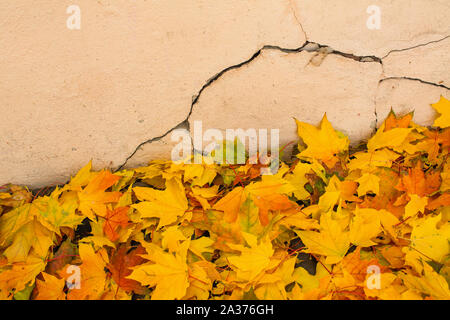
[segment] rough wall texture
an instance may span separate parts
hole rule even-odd
[[[448,0],[275,0],[233,0],[221,1],[199,0],[79,0],[67,1],[39,0],[31,5],[29,0],[0,1],[0,184],[11,182],[36,187],[64,182],[91,158],[95,168],[136,166],[156,158],[169,158],[173,143],[169,136],[174,128],[192,128],[193,121],[202,120],[205,128],[280,128],[280,144],[295,139],[295,124],[291,117],[317,124],[325,111],[334,126],[349,135],[353,142],[366,138],[377,123],[385,117],[391,108],[401,113],[416,109],[416,122],[429,125],[435,116],[428,104],[438,100],[440,94],[450,97],[450,4]],[[71,14],[65,11],[74,3],[81,9],[81,29],[71,30],[65,25]],[[371,29],[369,21],[375,12],[379,26]]]

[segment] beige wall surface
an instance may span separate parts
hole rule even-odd
[[[334,126],[348,135],[353,143],[368,137],[378,122],[384,119],[391,107],[402,114],[415,109],[415,121],[425,125],[431,124],[435,115],[429,104],[438,101],[440,94],[450,98],[450,2],[446,0],[195,0],[13,0],[2,0],[0,6],[0,183],[24,184],[34,187],[63,183],[91,159],[95,168],[137,166],[157,158],[169,158],[174,144],[170,136],[174,128],[193,128],[193,121],[202,120],[204,129],[280,128],[280,144],[295,139],[295,118],[317,124],[325,111]]]

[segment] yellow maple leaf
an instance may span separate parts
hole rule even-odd
[[[379,188],[380,178],[376,175],[369,173],[364,173],[360,178],[355,181],[359,184],[357,191],[359,196],[365,195],[366,193],[371,192],[375,194],[379,194]]]
[[[190,280],[190,284],[186,291],[185,297],[184,295],[182,299],[185,300],[190,300],[194,299],[199,300],[207,300],[209,297],[213,282],[208,273],[208,268],[201,264],[206,261],[199,261],[201,262],[191,264],[189,270]]]
[[[394,239],[396,238],[395,226],[400,222],[397,217],[387,210],[381,209],[382,210],[378,210],[378,215],[380,219],[381,224],[384,230]]]
[[[241,231],[253,234],[260,237],[264,234],[264,226],[261,224],[259,216],[259,209],[251,199],[247,199],[242,205],[239,214],[237,221],[236,221],[239,226]]]
[[[427,264],[424,264],[423,269],[423,276],[418,277],[410,274],[401,273],[400,276],[407,285],[408,286],[418,292],[423,293],[435,299],[442,300],[450,300],[450,293],[449,286],[445,278],[433,270],[432,267]]]
[[[307,230],[318,229],[320,228],[318,220],[315,219],[308,216],[308,213],[302,210],[294,214],[292,214],[282,218],[280,221],[280,224],[290,227],[294,227],[298,229]],[[310,208],[312,207],[307,207]]]
[[[375,150],[364,152],[359,152],[352,155],[356,158],[349,161],[348,167],[351,171],[360,169],[361,171],[370,173],[374,171],[378,167],[391,167],[393,161],[399,157],[400,155],[388,149],[381,149],[379,150]]]
[[[331,264],[339,262],[345,255],[349,249],[350,243],[349,232],[344,230],[339,222],[331,217],[331,212],[326,213],[321,215],[320,220],[320,232],[308,231],[295,231],[307,248],[306,252],[322,255],[326,257],[325,262],[327,264]]]
[[[156,286],[151,296],[152,300],[167,300],[180,299],[184,296],[189,285],[189,277],[188,266],[186,262],[186,256],[190,243],[189,239],[180,246],[180,250],[174,254],[165,252],[158,246],[151,244],[143,244],[147,251],[147,255],[143,255],[143,257],[153,262],[144,264],[132,268],[132,273],[127,278],[135,280],[144,285]]]
[[[431,105],[440,115],[434,122],[432,126],[444,128],[450,127],[450,100],[446,99],[442,95],[437,103]]]
[[[206,237],[201,237],[201,238],[193,240],[191,240],[189,248],[190,251],[199,257],[203,260],[205,260],[205,258],[202,253],[207,253],[211,254],[215,251],[213,247],[214,241],[210,239],[212,238]]]
[[[138,210],[143,218],[160,218],[158,227],[162,227],[170,224],[174,222],[188,210],[188,203],[183,185],[179,179],[175,178],[166,181],[166,190],[160,191],[151,188],[139,187],[132,188],[137,198],[143,202],[132,205],[132,207]]]
[[[164,249],[168,249],[169,252],[175,252],[179,250],[180,246],[180,242],[184,241],[187,239],[186,237],[177,226],[171,226],[166,229],[162,234],[162,248]]]
[[[31,248],[33,248],[36,255],[44,259],[46,258],[50,247],[53,243],[54,237],[51,232],[35,219],[33,219],[16,232],[11,244],[3,253],[8,259],[9,263],[15,262],[26,261]]]
[[[37,199],[33,202],[39,212],[36,216],[40,223],[50,230],[60,235],[61,235],[60,231],[61,227],[65,227],[74,228],[81,223],[84,218],[83,216],[76,214],[77,202],[76,194],[73,191],[62,195],[63,202],[61,205],[56,198],[50,197],[44,197]]]
[[[411,232],[410,246],[405,248],[404,251],[406,253],[405,260],[406,264],[413,266],[418,272],[422,272],[422,260],[427,261],[434,261],[438,263],[443,263],[443,260],[449,253],[450,225],[446,224],[438,228],[437,225],[441,220],[442,217],[440,213],[434,217],[428,216],[414,221],[412,233]]]
[[[217,174],[215,167],[211,165],[199,164],[186,164],[184,167],[184,171],[183,182],[192,181],[192,186],[203,186],[206,184],[210,184],[213,180]]]
[[[63,290],[65,285],[65,280],[57,278],[57,277],[47,273],[43,272],[42,275],[44,280],[36,279],[36,287],[37,293],[35,299],[38,300],[65,300],[66,296]]]
[[[6,245],[18,230],[31,221],[38,212],[36,206],[31,203],[27,203],[8,212],[0,216],[0,246]]]
[[[243,237],[248,245],[248,248],[242,245],[228,244],[230,248],[241,252],[240,256],[232,256],[228,257],[228,260],[236,270],[237,274],[237,278],[241,281],[251,281],[269,266],[270,262],[270,258],[274,252],[271,241],[266,238],[262,240],[258,245],[257,236],[247,233],[243,233]]]
[[[68,190],[79,191],[81,191],[83,187],[87,185],[96,174],[95,172],[91,172],[92,166],[92,161],[89,161],[89,163],[79,170],[77,174],[73,177],[71,178],[70,182],[63,187],[60,191],[61,193]]]
[[[357,183],[354,181],[340,181],[336,175],[333,175],[330,179],[328,184],[325,189],[325,193],[320,197],[319,202],[319,206],[323,212],[327,212],[333,208],[337,204],[341,205],[345,201],[360,201],[354,194],[357,188]]]
[[[22,262],[14,263],[6,268],[1,268],[3,269],[0,273],[0,279],[1,287],[9,291],[14,289],[16,292],[20,292],[28,285],[33,285],[36,277],[40,272],[44,270],[46,263],[42,258],[39,258],[33,255],[29,255],[26,261]]]
[[[299,200],[304,200],[310,198],[310,193],[303,187],[310,181],[304,176],[312,170],[312,165],[305,163],[298,162],[292,172],[293,173],[287,175],[285,179],[295,188],[293,191],[294,196]]]
[[[298,260],[295,256],[282,261],[275,271],[265,273],[262,277],[258,279],[258,284],[254,287],[254,292],[256,296],[259,300],[283,300],[287,299],[286,284],[292,283],[294,279],[292,275],[294,271],[296,261]]]
[[[350,242],[358,246],[363,247],[368,247],[377,244],[370,239],[375,238],[381,231],[381,221],[377,210],[373,209],[363,209],[357,208],[354,212],[354,216],[351,221],[349,234]]]
[[[364,287],[364,292],[367,297],[376,297],[383,300],[400,300],[401,296],[397,286],[394,285],[394,281],[398,278],[392,273],[379,273],[380,280],[379,281],[380,286],[379,289],[373,288]]]
[[[450,161],[449,161],[444,164],[444,167],[441,173],[441,178],[442,182],[440,187],[440,191],[444,192],[450,190]]]
[[[413,154],[417,152],[422,151],[422,148],[427,150],[429,154],[433,157],[433,153],[437,151],[435,151],[431,150],[436,148],[429,145],[425,147],[425,146],[417,142],[424,138],[423,134],[415,131],[411,131],[400,145],[391,147],[393,150],[399,153],[405,154],[405,153],[409,154]]]
[[[206,210],[211,208],[211,204],[207,201],[209,200],[216,197],[218,192],[219,187],[220,186],[216,185],[208,188],[202,188],[194,186],[192,189],[192,192],[195,198],[202,206],[202,208]]]
[[[425,207],[428,203],[428,198],[426,197],[420,197],[419,195],[415,194],[411,194],[410,196],[410,200],[405,207],[405,214],[404,218],[414,217],[417,213],[422,212],[422,214],[425,210]]]
[[[299,156],[307,157],[317,159],[322,161],[330,168],[334,167],[334,166],[338,160],[337,155],[348,150],[349,143],[349,139],[334,129],[328,120],[325,114],[318,128],[308,123],[301,122],[296,119],[298,135],[303,141],[307,145],[307,149],[301,152]]]
[[[450,138],[450,129],[447,129],[449,133],[440,133],[439,131],[431,130],[427,129],[424,133],[423,137],[427,137],[417,143],[413,147],[415,151],[422,151],[428,153],[428,159],[433,162],[438,161],[437,157],[438,157],[441,146],[441,144],[445,144]],[[411,154],[412,152],[407,151]]]
[[[303,292],[307,292],[314,289],[319,287],[320,283],[320,280],[329,274],[325,267],[321,264],[317,264],[316,269],[316,273],[312,275],[305,269],[301,267],[295,268],[293,275],[294,280],[299,284],[300,284]]]
[[[414,128],[394,128],[385,132],[385,123],[383,123],[377,131],[375,135],[368,140],[367,147],[369,152],[372,152],[378,149],[385,148],[394,148],[399,146],[402,144],[413,129]]]
[[[277,193],[283,194],[290,195],[295,191],[296,191],[296,187],[287,178],[289,176],[286,174],[289,170],[289,167],[285,166],[287,165],[282,165],[281,167],[276,174],[267,175],[263,175],[262,178],[262,183],[270,185],[278,185]]]
[[[296,285],[290,298],[292,300],[316,300],[321,298],[326,295],[326,290],[330,280],[331,280],[331,276],[328,271],[331,267],[330,265],[326,266],[319,263],[316,267],[316,272],[312,276],[305,268],[299,267],[294,270],[293,277],[296,283]],[[299,283],[301,287],[297,287]]]
[[[93,247],[89,244],[80,243],[79,248],[79,253],[82,263],[79,267],[79,271],[80,279],[73,279],[76,281],[80,280],[79,287],[77,283],[72,283],[74,286],[69,291],[67,295],[67,300],[81,300],[90,299],[95,300],[100,298],[105,291],[107,274],[104,272],[108,262],[106,251],[102,249],[97,252],[94,251]],[[59,273],[62,277],[69,281],[71,280],[71,276],[78,272],[70,265],[68,265]]]

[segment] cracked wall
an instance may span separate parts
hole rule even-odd
[[[140,165],[157,158],[169,158],[173,145],[169,134],[176,128],[190,128],[194,120],[202,120],[205,128],[280,128],[280,144],[296,139],[294,118],[317,124],[324,112],[335,127],[348,134],[353,143],[368,137],[378,120],[384,119],[391,107],[401,114],[415,109],[415,121],[429,126],[435,116],[429,105],[443,95],[450,96],[450,5],[448,0],[361,0],[356,3],[345,0],[234,0],[210,2],[205,0],[129,1],[123,0],[75,1],[81,10],[81,30],[68,30],[66,8],[73,2],[44,0],[32,6],[25,0],[0,2],[0,110],[2,114],[0,128],[0,185],[9,182],[37,187],[64,182],[92,158],[95,169],[109,167],[113,169]],[[381,11],[381,29],[367,29],[367,7],[377,5]]]

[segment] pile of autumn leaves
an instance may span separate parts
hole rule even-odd
[[[7,186],[0,190],[0,299],[449,299],[450,266],[449,253],[450,223],[450,101],[443,98],[433,106],[438,113],[432,129],[414,124],[411,113],[397,118],[392,112],[372,138],[359,151],[349,154],[349,139],[333,129],[325,116],[318,127],[297,121],[300,142],[295,160],[288,164],[282,162],[277,174],[261,176],[261,164],[229,165],[175,163],[168,161],[155,161],[144,167],[112,173],[108,171],[93,172],[89,163],[67,184],[51,191],[41,190],[42,195],[31,193],[24,187]]]

